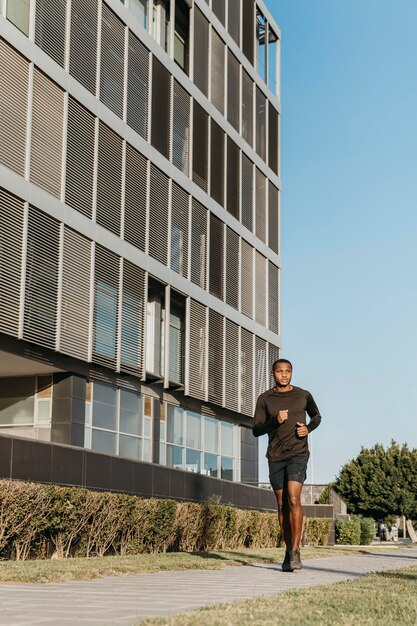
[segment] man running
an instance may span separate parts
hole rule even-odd
[[[268,432],[269,442],[266,455],[269,463],[270,482],[277,497],[279,522],[286,549],[282,570],[288,572],[302,568],[300,549],[303,515],[301,504],[301,493],[303,484],[306,478],[306,472],[309,455],[308,444],[308,434],[320,425],[321,417],[311,393],[291,384],[293,370],[291,362],[285,359],[279,359],[272,364],[272,374],[276,385],[259,396],[254,416],[253,433],[256,438]],[[311,420],[306,425],[306,412]]]

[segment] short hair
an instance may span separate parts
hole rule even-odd
[[[292,363],[288,360],[284,358],[280,358],[275,361],[274,362],[272,365],[272,371],[275,371],[276,366],[281,363],[286,363],[290,365],[292,371],[293,368]]]

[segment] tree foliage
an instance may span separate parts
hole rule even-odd
[[[357,458],[350,461],[343,466],[336,480],[335,489],[346,501],[350,512],[379,519],[391,514],[404,515],[409,518],[417,519],[417,450],[408,448],[407,444],[400,445],[393,441],[390,446],[385,449],[380,443],[369,449],[362,448]]]

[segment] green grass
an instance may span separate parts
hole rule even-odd
[[[201,610],[168,618],[149,618],[141,623],[141,626],[161,625],[172,626],[227,626],[235,625],[266,626],[354,626],[360,625],[385,626],[415,626],[417,622],[417,565],[408,568],[371,574],[355,580],[298,591],[286,592],[273,597],[266,597]]]
[[[281,562],[284,552],[283,548],[269,549],[244,549],[236,551],[223,551],[203,553],[183,553],[145,554],[121,557],[120,556],[97,558],[73,558],[60,560],[56,559],[25,561],[0,561],[0,582],[12,581],[27,582],[53,582],[99,578],[104,576],[125,575],[141,572],[152,572],[164,570],[209,569],[218,569],[228,565],[245,565],[253,563],[262,563]],[[371,546],[361,548],[339,547],[311,547],[303,549],[303,559],[321,557],[368,553],[374,551]]]

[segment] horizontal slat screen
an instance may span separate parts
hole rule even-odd
[[[226,318],[225,364],[224,362],[225,392],[225,396],[224,403],[225,407],[233,411],[238,411],[240,398],[239,393],[239,326]]]
[[[191,273],[190,277],[192,282],[202,288],[206,290],[207,264],[207,230],[208,211],[203,205],[193,198],[192,203],[191,239]]]
[[[62,67],[65,65],[66,23],[67,0],[36,0],[35,39],[35,43],[58,64]]]
[[[170,263],[171,269],[188,279],[188,246],[189,238],[188,234],[189,228],[189,195],[180,187],[176,183],[172,182],[171,224],[171,248]]]
[[[270,260],[268,263],[268,282],[269,286],[268,293],[268,305],[269,309],[268,318],[268,326],[271,331],[277,334],[279,333],[279,270]]]
[[[212,29],[211,50],[211,100],[215,107],[224,115],[225,83],[225,45],[223,41],[214,29]]]
[[[272,367],[275,361],[279,359],[280,357],[280,351],[278,347],[270,343],[268,345],[269,355],[267,367],[268,373],[269,376],[269,372],[272,371]],[[272,376],[270,376],[271,382],[271,386],[272,384]]]
[[[210,216],[210,244],[209,265],[210,269],[209,282],[209,290],[211,294],[218,297],[219,299],[223,299],[224,262],[224,223],[211,213]]]
[[[4,40],[0,39],[0,163],[8,167],[23,176],[25,171],[25,158],[26,142],[29,65],[28,61],[7,44]]]
[[[89,0],[71,0],[71,23],[70,46],[70,57],[69,70],[71,75],[75,78],[87,89],[94,95],[96,94],[97,39],[98,9],[98,2]]]
[[[253,108],[254,86],[253,81],[246,71],[242,70],[242,136],[252,148],[253,144]]]
[[[266,207],[266,178],[259,169],[256,168],[256,236],[266,244],[266,228],[267,224]]]
[[[200,105],[194,100],[193,103],[193,181],[205,191],[207,191],[208,175],[208,115]]]
[[[231,36],[238,46],[240,45],[240,38],[241,16],[241,0],[228,0],[228,31]]]
[[[242,47],[243,52],[251,64],[254,65],[254,48],[255,26],[255,7],[254,0],[244,0],[242,5],[243,15]]]
[[[122,118],[123,112],[124,72],[125,25],[109,8],[104,2],[102,8],[101,37],[100,83],[100,100],[115,113],[118,117]]]
[[[242,170],[242,187],[241,210],[241,223],[253,233],[253,200],[254,180],[253,182],[254,174],[254,165],[250,159],[242,152],[242,162],[241,166]]]
[[[231,125],[239,132],[239,125],[240,93],[240,64],[234,55],[228,49],[228,70],[227,93],[227,118]]]
[[[241,328],[241,340],[240,363],[241,387],[241,403],[240,410],[243,414],[253,416],[253,335],[245,329]]]
[[[59,256],[59,243],[60,235],[58,222],[35,208],[30,207],[29,214],[27,248],[24,322],[23,339],[55,350],[58,276]],[[46,238],[45,233],[49,234]]]
[[[279,195],[278,190],[269,180],[268,195],[268,240],[269,248],[278,254],[279,250]]]
[[[269,103],[269,108],[268,125],[269,131],[268,154],[268,163],[273,172],[278,175],[279,144],[279,117],[278,113],[275,109],[271,103]]]
[[[143,156],[128,143],[126,146],[126,169],[125,192],[124,231],[124,239],[139,249],[145,252],[146,238],[146,223],[147,207],[148,185],[148,160]]]
[[[91,241],[65,226],[64,237],[62,291],[61,314],[60,351],[64,353],[87,361],[89,353],[90,287],[91,257]]]
[[[223,405],[223,358],[224,354],[223,345],[223,336],[224,332],[222,315],[210,309],[209,312],[209,360],[208,383],[208,401],[219,405]]]
[[[63,133],[64,92],[41,72],[35,69],[32,115],[32,132],[30,180],[59,199],[60,198],[62,163]]]
[[[260,89],[257,86],[256,91],[256,151],[262,160],[266,162],[266,98]]]
[[[65,200],[67,204],[87,217],[91,219],[92,215],[93,190],[94,180],[95,121],[94,116],[70,96],[68,106],[66,174]]]
[[[100,120],[99,129],[98,153],[97,194],[96,219],[97,223],[117,235],[120,235],[121,217],[122,175],[123,153],[123,139]]]
[[[203,400],[207,400],[206,377],[207,334],[206,311],[206,307],[192,299],[190,301],[190,325],[188,330],[189,336],[189,368],[188,395]]]
[[[225,24],[225,4],[226,4],[224,0],[212,0],[212,10],[224,27]]]
[[[150,191],[149,222],[149,255],[167,266],[168,256],[167,252],[168,240],[169,201],[169,178],[160,170],[151,164]]]
[[[17,198],[3,189],[0,189],[0,315],[0,331],[13,336],[17,337],[19,325],[20,293],[22,262],[23,210],[23,201]]]
[[[195,4],[194,7],[194,83],[207,98],[208,94],[208,78],[209,74],[208,70],[209,48],[209,23],[200,10]]]
[[[141,376],[143,371],[143,346],[145,311],[146,302],[145,283],[145,271],[128,261],[124,260],[123,267],[123,282],[121,302],[121,343],[120,352],[121,370]]]
[[[211,134],[210,157],[210,193],[211,197],[224,207],[225,191],[225,133],[217,123],[212,118],[211,123]]]
[[[119,291],[119,256],[96,244],[95,253],[94,294],[93,339],[93,362],[116,370],[118,323]]]
[[[189,94],[181,86],[176,80],[174,80],[173,99],[173,114],[172,149],[172,163],[186,175],[189,176],[190,154],[190,113],[191,99]]]
[[[241,245],[241,312],[248,316],[249,318],[253,318],[253,247],[244,240],[242,238]]]
[[[266,308],[267,296],[267,271],[266,258],[256,250],[255,265],[255,321],[264,326],[266,325],[267,312]]]
[[[240,266],[239,241],[239,235],[229,227],[226,227],[226,298],[226,303],[228,304],[237,310],[239,309],[239,270]]]
[[[155,56],[153,56],[152,73],[152,115],[151,144],[164,156],[169,160],[170,134],[171,108],[171,76],[169,72]]]
[[[227,139],[227,211],[233,215],[237,219],[239,219],[240,197],[240,150],[236,143],[229,137]]]
[[[149,50],[129,31],[128,71],[127,86],[127,122],[139,135],[145,139],[148,137],[148,102],[149,80]]]
[[[256,389],[256,397],[265,392],[266,391],[267,377],[266,350],[266,342],[257,336],[255,339],[255,345],[256,351],[255,355]]]

